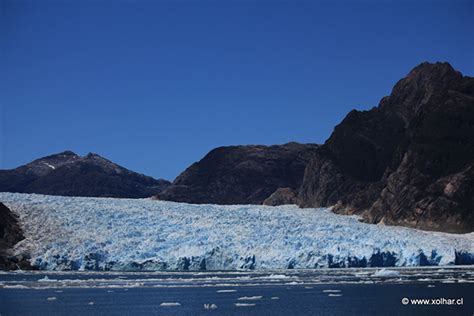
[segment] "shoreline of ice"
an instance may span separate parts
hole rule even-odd
[[[470,262],[474,257],[474,233],[460,235],[425,231],[402,227],[374,225],[359,222],[356,216],[336,215],[327,209],[301,209],[295,206],[221,205],[198,205],[142,199],[127,199],[67,197],[11,193],[0,193],[0,200],[18,215],[26,238],[15,246],[15,252],[30,255],[32,265],[45,270],[138,270],[227,270],[305,269],[335,267],[385,267],[400,266],[445,265]]]

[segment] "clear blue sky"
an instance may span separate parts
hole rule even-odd
[[[42,156],[68,149],[81,154],[96,152],[130,169],[156,177],[171,179],[214,147],[237,144],[274,144],[292,141],[322,143],[350,109],[370,109],[391,91],[392,86],[412,68],[423,61],[447,61],[466,75],[474,75],[474,1],[280,1],[73,1],[38,1],[0,0],[0,49],[0,169],[12,168]]]

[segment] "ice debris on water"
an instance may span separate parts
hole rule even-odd
[[[238,307],[252,307],[257,305],[254,303],[235,303],[235,306]]]
[[[378,270],[372,275],[375,277],[396,277],[400,275],[400,272],[398,271],[386,269],[380,269],[382,270]]]
[[[160,306],[165,307],[181,306],[182,305],[178,302],[162,302],[160,305]]]
[[[204,304],[204,309],[209,310],[213,309],[217,309],[219,307],[215,304]]]
[[[56,282],[59,280],[55,279],[50,279],[47,275],[45,276],[43,277],[45,278],[38,279],[38,282]]]
[[[424,231],[401,227],[376,225],[361,223],[356,216],[337,215],[326,209],[301,209],[295,206],[225,205],[197,205],[145,199],[130,199],[67,197],[11,193],[0,193],[0,200],[18,215],[26,238],[16,245],[15,253],[29,255],[34,266],[44,270],[196,270],[276,269],[343,267],[376,267],[465,264],[474,257],[474,234],[452,234]],[[274,275],[279,278],[284,275]]]
[[[240,297],[236,300],[257,300],[262,299],[263,296],[246,296],[242,297]]]

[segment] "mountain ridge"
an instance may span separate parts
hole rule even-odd
[[[170,184],[168,180],[156,179],[131,171],[95,153],[89,153],[84,156],[80,156],[71,151],[64,151],[59,153],[46,156],[14,169],[6,170],[0,170],[0,191],[24,193],[31,193],[72,196],[107,197],[140,198],[150,197],[157,193]]]
[[[191,165],[176,178],[171,185],[156,196],[157,199],[200,204],[262,204],[264,200],[281,187],[288,187],[297,190],[301,184],[306,165],[318,145],[314,144],[302,144],[291,142],[286,144],[269,146],[259,145],[244,145],[219,147],[212,150],[199,161]]]

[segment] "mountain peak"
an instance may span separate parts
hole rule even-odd
[[[72,151],[68,150],[66,150],[62,152],[57,154],[58,155],[73,156],[78,156],[77,154]]]
[[[405,79],[410,79],[415,78],[421,80],[425,82],[448,82],[454,79],[458,79],[462,78],[462,74],[454,69],[448,62],[438,62],[434,63],[424,62],[413,68]]]
[[[65,151],[43,157],[37,160],[53,159],[70,158],[77,158],[80,156],[75,153],[69,150],[67,150]]]
[[[103,157],[98,154],[91,152],[90,151],[87,155],[82,157],[82,160],[91,162],[95,164],[100,164],[104,166],[107,165],[110,167],[115,168],[113,169],[117,168],[121,169],[121,167],[120,167],[108,159],[107,159]]]
[[[406,77],[397,82],[392,91],[391,95],[382,99],[380,103],[379,108],[383,111],[395,113],[403,120],[406,126],[412,120],[421,109],[426,109],[434,104],[438,104],[437,99],[446,94],[451,90],[458,90],[463,83],[465,78],[460,72],[455,70],[448,62],[437,62],[435,63],[423,62],[411,70]]]
[[[104,158],[99,155],[95,153],[91,152],[90,152],[84,157],[87,158]]]
[[[79,155],[74,152],[70,150],[66,150],[62,152],[60,152],[59,154],[55,154],[59,156],[64,156],[79,157]]]
[[[438,70],[443,69],[452,71],[456,72],[449,62],[436,62],[432,63],[425,61],[414,67],[410,72],[419,71],[430,71],[438,69]]]

